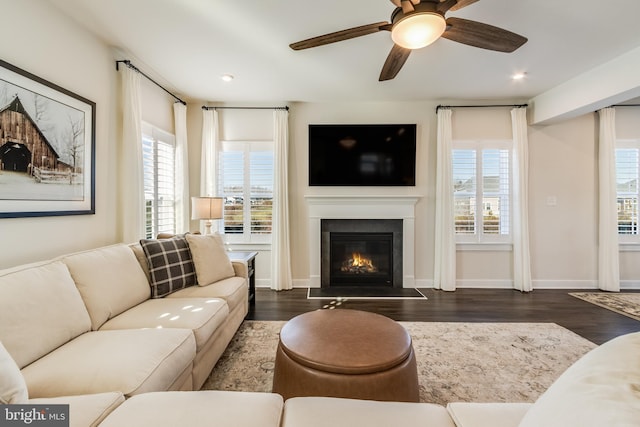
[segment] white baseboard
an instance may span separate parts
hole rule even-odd
[[[620,286],[621,290],[636,290],[640,289],[640,280],[623,280],[620,282]]]
[[[573,289],[598,290],[598,284],[597,280],[533,280],[533,289]],[[457,281],[456,287],[460,288],[513,289],[513,281],[509,280],[488,280],[463,279]],[[620,283],[621,290],[636,290],[640,289],[640,280],[622,280]],[[415,288],[424,288],[428,289],[433,288],[433,279],[415,279]],[[310,283],[309,279],[293,279],[293,288],[308,288]],[[256,288],[270,288],[270,279],[256,279]]]
[[[577,289],[598,290],[598,285],[597,280],[533,280],[533,289]]]

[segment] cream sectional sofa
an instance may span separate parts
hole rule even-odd
[[[68,396],[92,395],[75,399],[79,402],[92,401],[87,405],[108,408],[126,398],[142,393],[172,390],[199,390],[248,312],[248,286],[246,265],[219,258],[216,248],[223,248],[219,239],[215,243],[214,253],[208,253],[214,236],[193,236],[195,247],[200,248],[192,260],[209,263],[202,270],[223,262],[227,267],[226,275],[213,283],[200,283],[205,276],[196,273],[198,283],[178,290],[162,298],[151,298],[150,274],[146,256],[140,244],[120,244],[67,255],[50,260],[0,271],[0,341],[20,370],[25,381],[30,399],[47,399]]]
[[[181,425],[192,427],[227,426],[312,427],[545,427],[634,427],[640,425],[640,332],[616,338],[589,352],[563,373],[535,403],[480,403],[454,402],[445,406],[426,403],[383,402],[321,397],[301,397],[288,399],[283,405],[281,396],[268,393],[240,393],[215,391],[150,393],[135,396],[123,403],[102,423],[100,427],[118,427],[126,425],[141,427],[170,427]]]
[[[145,253],[139,245],[121,244],[64,256],[53,260],[0,271],[0,403],[70,404],[71,426],[136,427],[214,426],[317,427],[389,427],[393,426],[466,427],[628,427],[640,425],[640,332],[619,337],[593,350],[576,362],[534,403],[481,403],[453,402],[445,406],[426,403],[380,402],[320,397],[301,397],[286,400],[277,394],[215,391],[197,391],[244,318],[248,305],[246,265],[233,264],[233,275],[210,284],[201,283],[178,290],[162,298],[152,298]]]

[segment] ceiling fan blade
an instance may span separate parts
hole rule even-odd
[[[450,10],[455,11],[470,5],[480,0],[458,0],[456,4],[450,8]]]
[[[440,2],[437,6],[437,11],[444,15],[444,14],[457,4],[458,0],[440,0]]]
[[[402,10],[404,14],[407,14],[415,11],[414,4],[413,5],[412,1],[406,0],[402,0],[401,3]]]
[[[383,30],[390,30],[391,24],[387,22],[377,22],[379,23],[370,24],[352,28],[331,33],[311,38],[290,44],[290,47],[294,50],[300,50],[324,45],[345,40],[371,34]]]
[[[412,12],[416,9],[412,6],[414,6],[420,3],[422,1],[420,0],[390,0],[392,4],[393,4],[397,7],[401,7],[402,8],[404,13]]]
[[[479,48],[509,53],[514,51],[529,40],[525,37],[497,27],[474,21],[454,17],[446,19],[447,28],[441,37],[454,41]]]
[[[396,77],[396,76],[408,58],[411,52],[411,49],[407,49],[394,44],[384,64],[380,74],[379,81],[383,81],[390,80]]]

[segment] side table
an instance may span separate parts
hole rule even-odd
[[[231,261],[237,261],[244,262],[247,266],[248,275],[249,295],[248,297],[250,306],[251,305],[255,304],[255,259],[258,253],[259,252],[228,251],[228,255]]]

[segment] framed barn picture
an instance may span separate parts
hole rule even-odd
[[[0,218],[95,214],[95,103],[17,67],[0,60]]]

